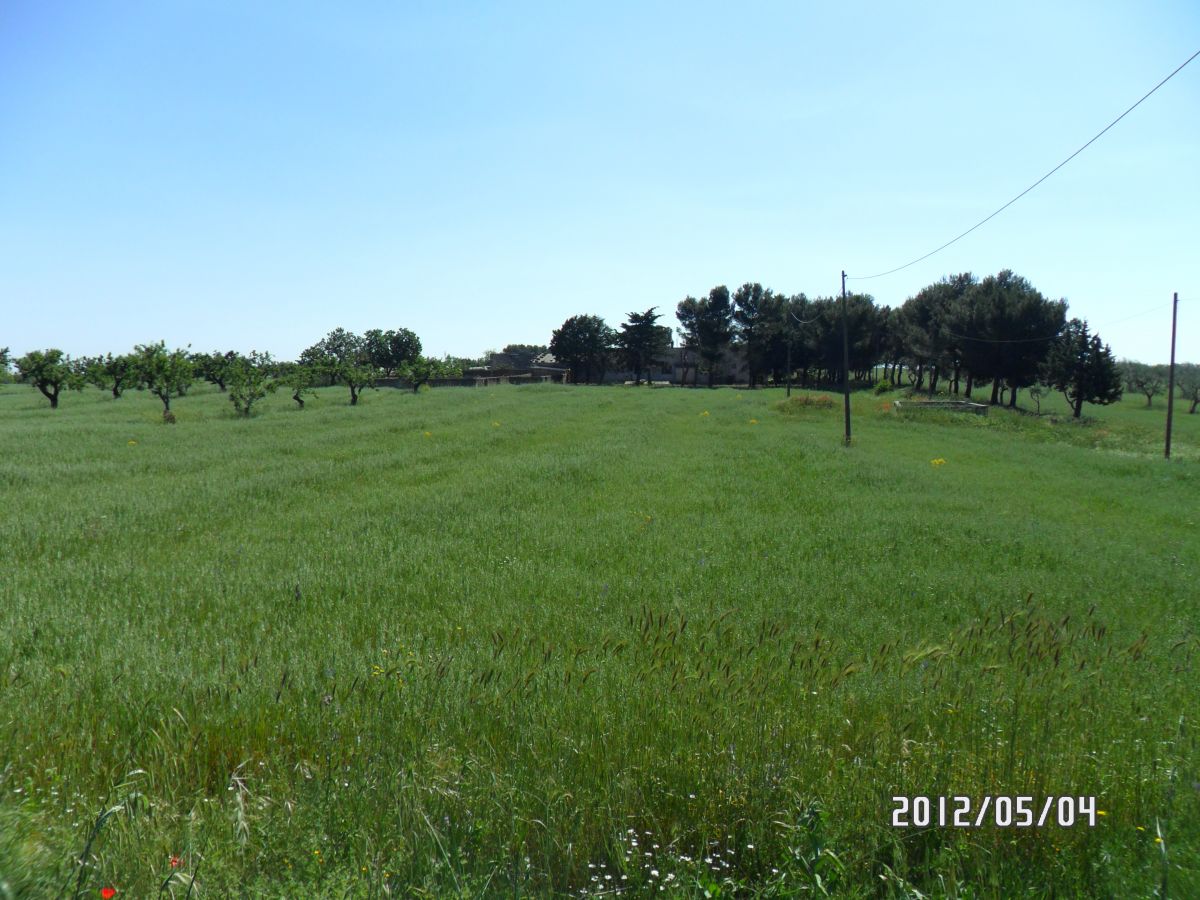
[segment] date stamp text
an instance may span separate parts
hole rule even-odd
[[[1096,798],[1092,796],[1050,796],[1043,798],[1028,796],[984,796],[980,798],[965,796],[894,796],[891,825],[898,828],[952,827],[965,828],[999,827],[1034,828],[1053,826],[1065,828],[1080,826],[1095,827],[1097,818]]]

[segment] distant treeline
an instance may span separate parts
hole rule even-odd
[[[989,402],[1016,405],[1018,390],[1039,385],[1063,392],[1078,417],[1084,403],[1112,403],[1126,390],[1151,397],[1165,389],[1165,368],[1114,359],[1110,349],[1083,319],[1067,318],[1067,301],[1047,299],[1025,279],[1007,270],[981,280],[969,273],[949,276],[921,290],[899,307],[880,306],[867,294],[849,294],[845,302],[850,381],[873,382],[878,371],[887,385],[971,397],[976,390],[987,389]],[[687,297],[675,308],[684,351],[693,357],[693,384],[704,374],[710,387],[732,357],[745,365],[749,385],[782,384],[791,377],[806,383],[839,383],[843,376],[842,298],[784,294],[747,282],[733,292],[721,284],[702,298]],[[570,318],[551,336],[550,349],[560,363],[570,368],[574,382],[601,380],[614,361],[626,363],[640,381],[645,352],[630,353],[629,331],[659,318],[653,309],[631,316],[617,333],[596,316],[582,315]],[[1177,366],[1177,381],[1193,412],[1200,401],[1200,368],[1194,365]],[[669,332],[663,330],[649,358],[656,358],[667,350]]]
[[[596,315],[574,315],[553,332],[548,347],[510,343],[502,356],[518,368],[529,366],[546,348],[576,383],[600,382],[612,368],[627,367],[637,384],[665,359],[698,384],[702,373],[711,387],[733,360],[744,367],[750,387],[798,380],[802,383],[875,382],[879,372],[884,386],[972,397],[975,391],[987,390],[990,403],[1016,405],[1018,390],[1035,387],[1063,392],[1078,417],[1084,403],[1106,404],[1118,400],[1124,391],[1145,395],[1148,404],[1166,388],[1166,367],[1114,360],[1109,346],[1082,319],[1069,318],[1066,300],[1048,300],[1025,279],[1008,270],[980,279],[969,273],[952,275],[928,286],[897,308],[877,305],[869,294],[851,294],[844,300],[849,367],[843,374],[842,298],[784,294],[749,282],[732,292],[722,284],[700,298],[688,296],[676,306],[680,347],[654,307],[630,314],[617,330]],[[337,327],[292,362],[275,361],[267,353],[201,352],[166,348],[163,343],[138,345],[130,353],[73,359],[57,349],[35,350],[13,361],[7,348],[0,349],[0,375],[7,377],[14,365],[17,379],[33,385],[56,409],[62,392],[92,384],[119,398],[126,389],[148,390],[161,400],[165,419],[171,421],[170,401],[201,379],[227,393],[237,412],[248,417],[255,402],[283,387],[301,408],[314,387],[341,384],[349,388],[351,405],[380,378],[400,378],[417,389],[435,379],[461,378],[468,368],[491,361],[423,356],[421,341],[410,329],[370,330],[360,336]],[[1178,365],[1175,381],[1194,414],[1200,401],[1200,365]]]

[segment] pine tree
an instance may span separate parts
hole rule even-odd
[[[657,320],[662,316],[656,313],[653,307],[643,312],[632,312],[628,314],[628,321],[622,324],[617,342],[629,366],[635,372],[635,382],[640,385],[643,372],[648,375],[655,358],[667,351],[671,345],[671,332],[669,328],[657,325]]]
[[[1080,418],[1084,402],[1105,405],[1118,401],[1122,395],[1121,376],[1109,346],[1101,342],[1099,335],[1090,334],[1086,321],[1074,318],[1068,322],[1059,338],[1052,345],[1045,364],[1044,377],[1049,385],[1063,393],[1071,407],[1075,418]]]

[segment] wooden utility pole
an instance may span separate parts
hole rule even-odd
[[[843,359],[842,388],[844,400],[844,440],[848,446],[851,442],[851,424],[849,378],[848,322],[846,286],[846,274],[843,269],[841,273],[841,309],[843,348]]]
[[[1175,355],[1178,299],[1178,291],[1173,294],[1173,305],[1169,373],[1164,457],[1169,460],[1171,451],[1171,446],[1175,376]]]
[[[789,327],[787,346],[787,359],[786,363],[787,367],[786,396],[791,398],[792,380],[792,348],[793,336],[792,331]]]

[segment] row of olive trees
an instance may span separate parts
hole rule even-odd
[[[302,352],[297,364],[330,384],[343,383],[350,389],[352,405],[356,405],[362,389],[374,386],[378,377],[397,377],[410,383],[414,393],[433,379],[461,377],[462,369],[460,362],[447,357],[441,359],[423,355],[420,339],[407,328],[390,331],[370,330],[361,336],[337,327],[320,341]]]
[[[124,355],[73,359],[58,349],[32,351],[14,361],[19,380],[30,384],[45,396],[52,408],[57,408],[63,391],[80,390],[89,383],[110,391],[118,399],[126,389],[148,390],[163,402],[164,416],[169,417],[171,398],[183,395],[194,380],[194,366],[185,350],[168,351],[162,342],[156,344],[138,345],[133,352]]]
[[[57,408],[63,391],[80,390],[89,384],[110,392],[118,400],[127,389],[146,390],[162,401],[164,421],[172,422],[171,399],[184,396],[197,380],[209,381],[228,396],[238,415],[250,417],[254,404],[283,387],[300,407],[318,385],[345,384],[350,390],[350,405],[356,405],[362,390],[375,386],[377,378],[397,376],[410,380],[415,390],[432,379],[460,374],[454,362],[421,356],[420,340],[407,328],[388,332],[373,330],[360,337],[339,328],[305,351],[298,362],[277,362],[267,353],[240,354],[235,352],[190,353],[185,349],[168,350],[163,342],[136,346],[132,352],[118,355],[72,358],[59,349],[35,350],[13,361],[6,347],[0,351],[0,373],[15,365],[18,380],[31,385],[44,395],[52,408]]]
[[[1118,365],[1122,381],[1126,391],[1130,393],[1145,396],[1147,407],[1152,407],[1153,397],[1165,394],[1169,381],[1169,368],[1165,365],[1150,365],[1130,360],[1121,360]],[[1191,402],[1189,413],[1195,413],[1200,403],[1200,365],[1194,364],[1176,365],[1175,381],[1180,397]]]

